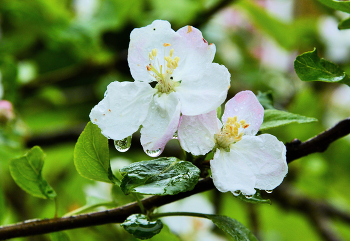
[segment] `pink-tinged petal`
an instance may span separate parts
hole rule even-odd
[[[155,95],[153,100],[151,103],[149,112],[143,124],[141,131],[141,143],[145,151],[153,151],[159,149],[163,149],[167,142],[172,138],[176,131],[179,124],[180,114],[180,105],[179,101],[174,93],[170,93],[169,95],[163,94],[159,96]]]
[[[195,155],[203,155],[207,153],[212,150],[215,144],[214,134],[217,134],[220,130],[220,126],[221,124],[217,117],[216,110],[215,110],[205,114],[194,116],[188,116],[182,115],[179,126],[178,131],[178,138],[181,146],[186,152],[190,152]]]
[[[285,145],[274,136],[269,134],[265,134],[257,136],[243,136],[242,140],[236,143],[231,146],[231,152],[233,151],[237,153],[240,153],[240,157],[254,174],[256,178],[255,188],[265,190],[271,190],[275,188],[280,185],[288,171],[288,168],[286,160],[286,149]]]
[[[141,28],[137,28],[132,31],[130,35],[130,40],[128,52],[128,62],[132,76],[136,81],[151,82],[156,80],[151,76],[147,70],[147,65],[150,64],[149,57],[149,52],[156,48],[157,50],[157,56],[159,57],[160,65],[164,65],[164,56],[168,56],[169,52],[172,47],[165,48],[163,45],[165,43],[169,43],[171,44],[179,38],[179,36],[175,31],[171,29],[171,24],[167,21],[159,20],[155,20],[149,25]]]
[[[223,103],[226,98],[227,94],[230,84],[230,74],[225,66],[214,63],[212,63],[202,72],[196,72],[197,76],[189,81],[183,80],[179,86],[175,88],[177,94],[182,104],[181,109],[182,114],[190,116],[198,115],[210,112],[210,111],[214,110]]]
[[[258,132],[263,121],[264,114],[264,110],[262,106],[252,91],[242,91],[238,93],[225,104],[225,110],[222,119],[223,123],[226,123],[228,117],[232,117],[237,116],[238,120],[239,121],[244,119],[250,126],[244,130],[244,135],[254,135]]]
[[[256,178],[254,174],[246,163],[244,155],[238,151],[232,150],[229,153],[223,150],[217,149],[213,159],[210,162],[211,169],[213,181],[215,186],[219,191],[223,192],[227,192],[229,191],[236,195],[235,191],[240,191],[246,195],[252,195],[256,192],[254,188],[256,182]]]
[[[91,111],[90,116],[91,122],[98,125],[102,132],[102,134],[108,138],[116,140],[121,140],[129,136],[138,130],[139,127],[146,118],[149,108],[150,103],[156,90],[153,89],[148,83],[132,82],[121,82],[115,81],[108,85],[104,99],[99,102]]]
[[[215,56],[216,48],[214,44],[209,44],[203,37],[201,31],[194,27],[189,26],[185,26],[176,32],[181,37],[173,43],[172,48],[174,48],[174,56],[178,56],[180,58],[179,65],[175,71],[174,75],[178,80],[191,79],[197,76],[198,72],[206,69],[208,64],[211,64]]]

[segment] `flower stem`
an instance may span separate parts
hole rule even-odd
[[[142,213],[145,214],[145,209],[140,199],[137,194],[132,193],[132,194],[136,200],[140,208]]]
[[[209,216],[210,214],[197,213],[191,212],[168,212],[164,213],[159,213],[153,214],[149,217],[152,219],[157,219],[162,217],[171,216],[188,216],[204,218],[208,218],[208,214]]]

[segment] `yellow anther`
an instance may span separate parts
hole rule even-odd
[[[242,126],[247,122],[245,120],[241,120],[240,123]]]
[[[154,59],[154,57],[150,51],[149,53],[149,59],[152,60]]]
[[[168,43],[164,43],[163,46],[166,47],[170,46],[172,45]]]
[[[157,56],[157,49],[155,48],[156,49],[152,49],[152,54],[154,57]]]
[[[193,32],[192,31],[192,26],[188,26],[188,28],[187,33]]]
[[[170,52],[170,57],[174,56],[173,55],[174,49],[171,49]]]

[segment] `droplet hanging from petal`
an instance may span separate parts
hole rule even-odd
[[[164,149],[160,148],[156,150],[146,150],[146,154],[151,157],[157,157],[164,151],[162,150]]]
[[[177,132],[175,132],[172,138],[172,139],[176,139],[177,140],[178,139],[178,135]]]
[[[129,150],[130,149],[132,136],[130,136],[121,140],[114,140],[114,144],[117,151],[118,150],[120,152],[125,152]]]
[[[250,199],[254,196],[252,195],[246,195],[244,196],[248,199]]]
[[[269,194],[273,192],[273,190],[265,190],[266,193],[270,193]]]

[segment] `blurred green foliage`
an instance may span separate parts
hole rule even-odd
[[[215,61],[226,66],[232,75],[228,99],[241,90],[249,89],[257,93],[271,91],[274,101],[273,108],[315,118],[320,121],[304,125],[294,124],[271,129],[270,133],[276,135],[282,142],[289,142],[295,138],[305,141],[350,115],[350,100],[343,96],[339,102],[339,93],[349,93],[345,85],[316,82],[310,83],[302,82],[294,72],[293,61],[298,54],[317,48],[319,57],[329,58],[345,70],[350,70],[350,57],[337,60],[336,55],[328,55],[335,45],[343,51],[348,51],[349,46],[322,37],[320,30],[335,31],[324,24],[324,19],[341,19],[339,13],[322,5],[316,0],[290,0],[291,5],[275,4],[276,10],[264,1],[184,0],[174,1],[152,0],[91,0],[87,1],[55,0],[48,1],[40,0],[0,0],[0,75],[4,90],[3,99],[11,101],[14,106],[16,118],[6,123],[0,123],[0,224],[9,224],[35,218],[53,218],[55,206],[52,201],[39,199],[29,196],[16,185],[9,175],[9,160],[20,156],[37,144],[41,146],[47,156],[43,172],[44,179],[56,190],[60,216],[85,205],[87,196],[110,196],[111,186],[107,184],[101,186],[80,176],[74,167],[73,158],[74,145],[87,122],[91,108],[101,100],[108,84],[113,81],[132,81],[126,59],[130,32],[133,28],[147,25],[157,18],[170,21],[175,30],[185,25],[193,25],[201,29],[206,40],[215,44],[217,48]],[[346,137],[331,145],[325,153],[311,155],[292,162],[289,166],[289,173],[284,182],[290,183],[298,192],[313,198],[320,198],[345,211],[350,211],[350,194],[347,190],[350,182],[350,164],[349,160],[350,138]],[[305,215],[296,211],[283,209],[278,203],[272,200],[272,205],[256,205],[260,227],[260,237],[264,240],[322,240]],[[111,224],[88,228],[66,231],[71,240],[136,240],[117,225]],[[219,195],[211,190],[208,195],[215,205],[219,213],[236,219],[252,229],[248,214],[249,206],[228,193]],[[111,166],[114,171],[135,161],[150,159],[142,150],[136,133],[130,150],[123,154],[116,151],[110,142]],[[182,157],[177,141],[173,140],[167,146],[162,156]],[[350,239],[349,227],[339,221],[331,223],[344,239]],[[178,240],[175,236],[165,227],[160,234],[151,239]],[[291,17],[285,20],[278,13],[288,7],[293,9]],[[36,239],[20,238],[13,240],[50,240],[48,234]],[[117,189],[112,196],[118,201],[120,193]],[[221,3],[224,8],[214,11]]]

